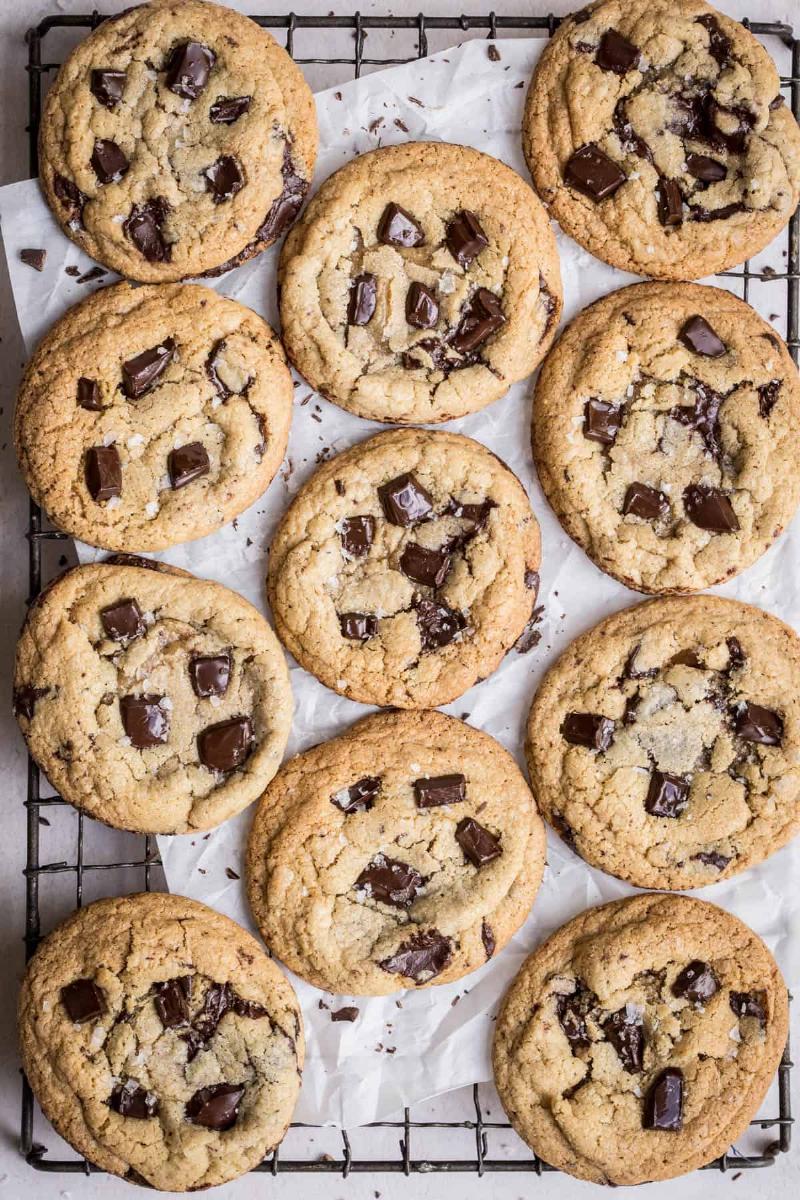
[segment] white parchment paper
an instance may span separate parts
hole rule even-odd
[[[491,1079],[489,1049],[496,1005],[526,954],[549,932],[587,906],[629,894],[635,889],[587,866],[551,835],[544,883],[528,921],[498,957],[459,983],[387,998],[330,997],[292,977],[303,1007],[308,1041],[308,1056],[297,1120],[352,1126],[388,1117],[406,1105],[462,1085]],[[406,66],[378,73],[317,95],[321,150],[316,185],[352,156],[380,145],[414,139],[463,142],[498,157],[528,178],[520,147],[519,128],[527,81],[544,42],[540,40],[498,41],[499,61],[488,58],[487,43],[475,41]],[[531,461],[529,445],[530,382],[518,385],[489,409],[448,425],[481,441],[508,462],[527,488],[543,534],[541,643],[526,655],[509,654],[495,674],[446,709],[492,734],[521,760],[525,716],[541,675],[570,640],[606,615],[642,599],[601,573],[567,538],[544,501]],[[298,380],[287,460],[267,493],[232,525],[202,540],[173,548],[158,557],[234,588],[263,610],[266,552],[277,519],[318,462],[380,428],[337,409]],[[59,232],[33,180],[0,188],[0,219],[20,326],[29,352],[53,322],[98,283],[79,283],[65,268],[87,270],[94,264]],[[786,848],[759,867],[698,893],[743,917],[777,954],[790,984],[800,982],[800,897],[800,846]],[[251,818],[247,812],[206,836],[158,838],[170,890],[201,900],[252,929],[242,884],[244,845]],[[795,626],[800,626],[800,523],[796,523],[756,565],[717,591],[764,607]],[[291,662],[296,715],[288,752],[292,754],[339,732],[368,709],[333,694]],[[593,299],[634,279],[599,262],[559,232],[567,320]],[[275,280],[276,248],[209,285],[251,307],[276,325]],[[752,284],[750,301],[785,334],[785,284]],[[41,275],[19,261],[19,250],[28,247],[45,247],[48,259]],[[757,260],[779,271],[785,266],[785,241],[781,238]],[[329,1011],[353,1003],[360,1012],[355,1023],[332,1023]],[[81,561],[102,556],[79,544]],[[781,68],[781,46],[769,45]],[[722,281],[741,294],[740,280]]]

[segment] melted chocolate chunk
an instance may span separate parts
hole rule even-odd
[[[122,363],[122,390],[129,399],[138,399],[152,388],[172,361],[176,350],[176,343],[172,337],[167,337],[162,343],[144,351],[133,358]]]
[[[776,712],[748,701],[737,713],[735,719],[735,729],[738,736],[744,740],[763,745],[781,745],[784,729],[783,718]]]
[[[623,515],[633,515],[645,520],[658,520],[666,517],[670,510],[668,497],[661,491],[640,482],[634,482],[628,487],[623,502],[622,511]]]
[[[224,338],[214,343],[205,363],[205,372],[221,400],[225,401],[233,394],[220,377],[217,370],[217,361],[225,350],[227,344]]]
[[[73,182],[60,175],[55,175],[53,179],[53,190],[61,205],[69,211],[68,225],[73,229],[83,228],[83,211],[87,198]]]
[[[381,784],[381,777],[364,777],[349,787],[331,796],[331,802],[346,813],[365,812],[371,809],[380,792]]]
[[[626,114],[626,98],[622,97],[616,104],[613,115],[613,123],[614,129],[620,141],[623,151],[627,153],[634,153],[639,157],[649,162],[653,162],[653,156],[649,146],[635,131]]]
[[[713,867],[720,871],[724,870],[732,859],[715,851],[703,851],[691,856],[692,861],[698,861],[704,865]]]
[[[642,1071],[645,1045],[645,1036],[641,1015],[631,1010],[627,1006],[611,1014],[603,1022],[602,1027],[606,1037],[614,1048],[626,1073],[635,1074]]]
[[[201,763],[211,770],[219,772],[230,772],[243,764],[254,749],[254,735],[251,719],[245,716],[238,716],[206,728],[197,736],[198,754]]]
[[[129,641],[142,635],[146,629],[139,606],[135,599],[126,599],[101,610],[99,616],[104,630],[108,637],[116,641]]]
[[[450,339],[450,344],[460,355],[467,355],[473,352],[506,322],[498,297],[488,289],[481,287],[476,290],[463,310],[457,327]]]
[[[580,192],[596,202],[606,198],[618,190],[626,181],[626,176],[622,169],[595,144],[589,143],[576,150],[567,162],[564,173],[565,181]]]
[[[603,35],[598,46],[594,62],[602,69],[619,75],[623,75],[638,63],[640,52],[638,48],[622,35],[613,29],[609,29]]]
[[[39,272],[43,271],[46,259],[46,250],[39,248],[25,248],[20,250],[19,254],[20,260],[34,269]]]
[[[409,370],[424,366],[428,370],[442,371],[447,377],[456,368],[468,365],[467,360],[458,361],[449,357],[444,343],[437,338],[426,338],[417,342],[402,354],[401,358],[403,367]],[[428,367],[414,352],[425,352],[430,357],[432,365]]]
[[[82,1024],[95,1019],[103,1014],[106,1010],[105,996],[102,990],[90,978],[80,978],[63,987],[60,994],[62,1002],[71,1021],[76,1024]]]
[[[463,614],[442,603],[420,598],[415,605],[417,621],[423,650],[435,650],[450,644],[460,632],[466,628],[467,622]]]
[[[439,315],[439,306],[433,291],[415,280],[410,286],[407,293],[405,310],[407,323],[415,328],[426,329],[433,328],[437,323]]]
[[[382,244],[408,248],[424,245],[425,236],[421,227],[411,214],[398,205],[392,202],[386,206],[380,219],[377,230],[377,237]]]
[[[194,693],[200,698],[224,695],[229,685],[231,670],[231,657],[228,653],[214,656],[194,656],[190,659],[188,668],[190,680]]]
[[[492,929],[484,918],[481,928],[481,937],[485,952],[487,961],[492,958],[496,947],[496,940]]]
[[[230,155],[223,155],[205,170],[205,174],[207,191],[211,192],[213,204],[218,204],[228,201],[244,187],[245,179],[240,165],[236,158]]]
[[[127,74],[123,71],[100,69],[92,69],[90,80],[90,90],[97,100],[105,107],[109,109],[115,108],[122,98]]]
[[[683,197],[678,182],[674,179],[661,176],[656,186],[657,209],[660,222],[664,227],[675,227],[681,225],[683,220]]]
[[[588,1048],[591,1042],[586,1023],[586,1014],[593,1001],[592,995],[578,982],[575,992],[565,995],[558,995],[556,999],[556,1011],[560,1025],[568,1041],[573,1054],[578,1050]]]
[[[15,716],[22,716],[29,720],[33,718],[37,701],[48,693],[48,688],[37,688],[30,685],[24,685],[13,690],[13,710]]]
[[[473,533],[483,528],[488,520],[491,510],[497,506],[494,501],[488,498],[479,503],[464,503],[451,497],[445,511],[446,515],[450,515],[473,523],[475,527]]]
[[[244,1084],[234,1084],[220,1083],[199,1089],[188,1102],[185,1110],[187,1119],[192,1123],[219,1132],[227,1131],[235,1125],[239,1114],[239,1108],[245,1089]]]
[[[169,735],[170,719],[168,711],[160,706],[164,696],[152,695],[127,695],[120,698],[120,710],[123,727],[134,748],[143,749],[166,743]]]
[[[385,971],[413,979],[416,984],[427,982],[441,973],[449,963],[452,957],[453,949],[452,941],[437,930],[434,929],[416,933],[400,944],[395,953],[377,964]]]
[[[191,1062],[213,1037],[220,1023],[227,1013],[232,1011],[238,1015],[255,1019],[269,1016],[267,1010],[260,1005],[244,999],[238,995],[229,983],[222,984],[212,983],[206,992],[202,1009],[195,1017],[188,1032],[180,1036],[187,1044],[187,1061]]]
[[[92,167],[99,182],[105,184],[118,181],[126,174],[130,165],[126,156],[120,148],[114,141],[106,139],[99,139],[95,141],[90,161]]]
[[[299,212],[310,183],[295,171],[288,144],[285,143],[282,169],[283,183],[283,191],[274,201],[263,223],[257,232],[257,242],[271,242],[280,237],[293,222]]]
[[[704,665],[695,650],[689,647],[674,654],[667,665],[672,666],[685,666],[696,669],[703,669]]]
[[[588,713],[569,712],[566,716],[561,727],[562,737],[571,744],[579,745],[603,752],[611,746],[614,736],[614,721],[601,715]]]
[[[486,828],[469,816],[461,820],[458,824],[455,831],[455,837],[467,860],[478,869],[486,865],[501,855],[503,851],[499,839]]]
[[[666,818],[677,818],[683,813],[689,801],[690,783],[680,776],[654,770],[651,775],[648,792],[644,802],[645,809],[650,815]]]
[[[135,204],[123,225],[124,233],[148,262],[169,262],[171,258],[171,247],[165,240],[161,229],[169,211],[169,205],[163,197],[157,197],[140,204]]]
[[[365,892],[367,897],[392,906],[406,908],[410,906],[424,885],[424,879],[418,871],[406,863],[378,854],[367,865],[355,881],[354,887]]]
[[[632,680],[648,678],[654,678],[659,672],[659,667],[654,667],[641,670],[637,668],[636,662],[642,646],[638,645],[630,652],[623,669],[623,678]]]
[[[248,95],[236,97],[219,97],[209,110],[209,118],[212,123],[229,125],[234,123],[244,114],[249,111],[252,97]]]
[[[747,660],[739,640],[735,637],[728,637],[726,641],[729,654],[729,659],[728,670],[735,670],[741,668]]]
[[[613,445],[622,424],[622,414],[620,408],[609,403],[594,398],[587,401],[584,406],[584,415],[583,434],[585,438],[599,442],[605,445]]]
[[[711,326],[702,316],[696,314],[688,319],[682,327],[678,334],[678,339],[691,351],[696,354],[713,358],[721,357],[727,352],[727,348]]]
[[[363,326],[369,323],[375,311],[377,300],[377,281],[375,275],[368,273],[362,273],[354,278],[351,284],[349,296],[347,319],[349,325]]]
[[[735,1015],[740,1019],[748,1017],[756,1018],[763,1029],[767,1022],[767,1000],[766,993],[762,991],[751,992],[747,993],[731,991],[729,999],[730,1006]]]
[[[647,1129],[667,1131],[680,1131],[682,1127],[684,1076],[680,1068],[665,1068],[654,1080],[645,1099],[642,1119],[643,1127]]]
[[[370,614],[352,612],[339,614],[340,629],[342,636],[350,640],[365,641],[375,636],[378,631],[378,618]]]
[[[159,1101],[155,1094],[146,1090],[136,1081],[129,1078],[124,1083],[115,1085],[108,1102],[109,1107],[121,1116],[139,1119],[147,1119],[157,1115],[159,1108]]]
[[[700,960],[693,960],[678,974],[672,986],[672,994],[679,998],[684,998],[695,1004],[703,1004],[714,996],[719,989],[719,981],[711,966],[707,963]]]
[[[210,48],[198,42],[190,41],[175,47],[168,62],[165,83],[167,88],[182,98],[193,100],[197,98],[206,87],[210,73],[216,61],[216,56]]]
[[[85,479],[88,490],[94,501],[101,502],[122,495],[122,475],[120,455],[114,444],[107,446],[94,446],[87,449],[85,463]]]
[[[413,581],[432,588],[441,587],[450,571],[451,558],[445,546],[438,549],[430,549],[410,541],[405,547],[399,561],[402,572]]]
[[[490,243],[475,213],[468,210],[462,210],[451,219],[446,228],[445,238],[448,249],[459,265],[466,269]]]
[[[375,518],[370,515],[361,515],[344,519],[341,523],[340,537],[343,550],[350,558],[360,558],[367,555],[373,542],[375,529]]]
[[[714,14],[706,14],[696,18],[694,22],[701,25],[707,30],[709,37],[709,53],[720,66],[725,66],[730,60],[732,45],[730,39],[723,32]]]
[[[84,377],[79,377],[77,384],[77,404],[81,407],[89,411],[102,411],[101,394],[99,383],[97,381]]]
[[[688,173],[698,180],[705,183],[712,183],[724,180],[727,175],[727,169],[724,164],[708,156],[695,153],[691,153],[686,156],[686,161]]]
[[[714,221],[727,219],[734,214],[746,210],[743,203],[737,202],[715,209],[711,210],[698,206],[691,205],[691,214],[693,220],[705,223]]]
[[[155,997],[154,1002],[156,1011],[164,1028],[175,1028],[188,1023],[190,1014],[189,1005],[192,981],[190,976],[183,976],[154,984]]]
[[[759,413],[762,418],[767,419],[775,405],[782,386],[782,380],[772,380],[765,384],[759,386],[757,389],[759,400]]]
[[[466,780],[463,774],[454,773],[442,776],[421,778],[414,781],[413,786],[416,806],[423,809],[463,802],[466,798]]]
[[[707,452],[719,461],[722,454],[722,446],[719,427],[719,412],[726,397],[714,391],[698,379],[692,382],[695,395],[695,403],[691,406],[678,406],[670,410],[670,416],[678,422],[699,433],[702,438]]]
[[[710,532],[723,533],[737,531],[740,526],[734,510],[728,497],[718,488],[702,485],[688,485],[683,494],[684,508],[689,519],[700,528]]]
[[[176,491],[210,472],[210,462],[208,454],[203,444],[199,442],[193,442],[172,450],[168,456],[168,471],[172,488]]]
[[[433,499],[429,492],[423,487],[412,473],[405,473],[378,487],[378,494],[387,520],[394,525],[406,527],[426,519],[433,511]]]

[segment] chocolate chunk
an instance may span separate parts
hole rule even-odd
[[[236,158],[230,155],[223,155],[205,170],[206,189],[211,192],[213,203],[219,204],[229,200],[244,187],[245,179],[240,165]]]
[[[224,338],[214,343],[205,363],[205,372],[221,400],[225,401],[233,394],[219,376],[217,368],[217,361],[225,350],[227,344]]]
[[[423,520],[431,514],[433,507],[433,498],[412,473],[405,473],[378,487],[378,494],[387,520],[393,524],[406,527]]]
[[[378,631],[378,619],[373,615],[362,613],[351,612],[339,614],[340,629],[342,636],[350,640],[365,641],[375,636]]]
[[[129,641],[142,635],[146,629],[139,606],[135,599],[126,599],[100,610],[99,616],[104,630],[108,637],[116,641]]]
[[[371,809],[380,792],[381,782],[381,777],[364,777],[349,787],[331,796],[331,802],[346,813],[365,812]]]
[[[709,183],[719,182],[725,179],[727,175],[727,169],[725,165],[715,159],[705,155],[690,152],[686,157],[687,168],[690,175],[702,182]]]
[[[455,773],[442,776],[421,778],[414,781],[413,786],[416,806],[423,809],[463,802],[466,798],[466,780],[463,774]]]
[[[13,710],[15,716],[22,716],[29,720],[33,718],[37,701],[48,693],[48,688],[37,688],[30,685],[24,685],[13,690]]]
[[[612,1014],[603,1021],[602,1026],[605,1036],[614,1048],[626,1073],[634,1074],[642,1071],[645,1045],[645,1036],[641,1015],[626,1006]]]
[[[103,184],[119,181],[127,172],[130,165],[126,156],[120,148],[113,140],[103,139],[96,139],[90,161],[98,181]]]
[[[439,305],[433,292],[421,283],[415,281],[410,284],[406,297],[406,320],[409,325],[422,329],[428,329],[434,327],[438,321],[439,311]]]
[[[227,1131],[235,1125],[239,1114],[239,1108],[245,1089],[243,1084],[234,1084],[220,1083],[199,1089],[188,1102],[185,1110],[187,1119],[192,1123],[219,1132]]]
[[[100,387],[97,381],[84,377],[79,377],[77,384],[77,404],[81,407],[89,411],[102,411],[101,394]]]
[[[782,380],[773,380],[765,384],[761,385],[757,389],[759,400],[759,414],[764,419],[768,418],[776,402],[782,386]]]
[[[654,770],[651,775],[648,791],[644,804],[645,809],[650,815],[666,818],[678,818],[688,805],[690,790],[690,782],[679,776]]]
[[[69,227],[73,229],[83,228],[83,211],[87,198],[73,182],[61,175],[55,175],[53,179],[53,189],[57,198],[69,212],[68,223]]]
[[[784,98],[779,92],[770,102],[768,107],[770,111],[774,111],[779,108],[785,103]]]
[[[341,523],[340,536],[342,547],[345,554],[351,558],[356,559],[367,555],[373,542],[375,529],[375,518],[370,515],[361,515],[344,519]]]
[[[183,976],[154,984],[155,997],[154,1002],[156,1011],[164,1028],[174,1028],[188,1023],[190,1012],[188,1003],[191,995],[191,976]]]
[[[229,125],[234,123],[244,114],[249,111],[252,97],[247,95],[236,97],[221,97],[212,105],[209,111],[209,118],[212,123]]]
[[[204,89],[216,60],[216,55],[206,46],[197,42],[190,41],[175,47],[168,62],[165,83],[167,88],[183,98],[193,100],[197,98]]]
[[[701,315],[694,315],[685,322],[678,334],[678,339],[690,350],[699,355],[714,358],[722,357],[728,351],[726,346],[706,320]]]
[[[147,261],[152,262],[171,261],[171,247],[164,239],[162,227],[169,211],[169,206],[164,198],[159,197],[133,206],[128,217],[123,225],[123,231]]]
[[[238,716],[206,728],[197,737],[199,761],[209,769],[220,772],[230,772],[243,764],[254,749],[254,735],[251,719],[245,716]]]
[[[475,527],[473,533],[484,527],[491,511],[497,505],[489,497],[478,503],[464,503],[451,497],[445,510],[445,514],[471,522]]]
[[[720,871],[724,870],[731,861],[731,857],[723,855],[715,851],[704,851],[691,856],[692,861],[698,861],[704,865],[713,867]]]
[[[730,39],[722,30],[715,16],[709,13],[695,18],[695,23],[700,24],[707,29],[709,37],[709,53],[720,66],[726,66],[730,59],[732,46]]]
[[[251,1018],[262,1018],[268,1016],[267,1010],[260,1005],[244,999],[237,994],[229,983],[222,984],[212,983],[206,991],[202,1009],[195,1017],[189,1031],[181,1036],[187,1044],[187,1061],[191,1062],[213,1037],[221,1021],[228,1012],[233,1012],[240,1016]]]
[[[625,153],[633,153],[648,162],[653,162],[653,155],[651,149],[641,136],[635,131],[626,114],[626,98],[622,96],[615,106],[613,117],[613,127],[620,141],[621,147]]]
[[[678,974],[672,986],[672,994],[679,998],[684,998],[695,1004],[703,1004],[714,996],[719,989],[719,981],[711,966],[707,963],[700,960],[693,960]]]
[[[401,357],[403,367],[409,370],[424,366],[425,370],[441,371],[447,376],[454,370],[469,364],[467,360],[460,361],[448,355],[446,345],[439,339],[429,337],[414,343],[408,350],[404,351]],[[423,352],[431,359],[431,366],[427,365],[418,355]]]
[[[606,198],[618,190],[626,181],[626,175],[618,165],[595,144],[589,143],[581,147],[571,155],[565,167],[564,176],[566,182],[591,199],[596,202]]]
[[[580,1049],[587,1049],[591,1043],[586,1023],[586,1013],[591,1004],[591,994],[578,983],[574,992],[566,995],[558,995],[556,999],[556,1010],[559,1022],[569,1044],[573,1054]]]
[[[122,487],[122,476],[120,455],[115,445],[90,447],[86,452],[85,467],[85,480],[89,493],[96,502],[105,501],[121,495]]]
[[[469,816],[461,820],[458,824],[455,831],[455,837],[467,860],[474,866],[479,869],[491,862],[502,854],[500,840],[485,827]]]
[[[109,109],[115,108],[122,98],[126,79],[126,72],[103,69],[92,69],[90,80],[90,90],[97,100],[105,107]]]
[[[488,289],[481,287],[476,290],[463,310],[457,327],[450,339],[450,344],[460,355],[468,355],[484,342],[506,322],[498,297]]]
[[[127,695],[120,698],[120,708],[123,727],[133,746],[139,750],[166,743],[169,735],[170,719],[168,711],[160,706],[164,696],[152,695]]]
[[[231,657],[228,653],[214,656],[194,656],[190,658],[188,670],[191,683],[194,693],[201,698],[224,695],[229,685],[231,670]]]
[[[728,497],[719,489],[704,485],[689,485],[683,492],[684,508],[689,519],[700,528],[711,532],[722,533],[737,531],[740,526],[734,510]]]
[[[784,729],[783,718],[776,712],[748,701],[741,707],[735,716],[735,729],[738,736],[744,740],[763,745],[781,745]]]
[[[423,650],[432,650],[444,647],[452,642],[456,636],[466,628],[467,622],[462,613],[444,604],[426,599],[419,599],[415,605],[417,621]]]
[[[178,490],[202,476],[206,475],[210,470],[210,462],[208,454],[203,444],[199,442],[193,442],[172,450],[168,456],[168,471],[172,488]]]
[[[37,271],[42,273],[46,259],[46,250],[37,248],[26,248],[20,250],[19,254],[20,260]]]
[[[622,511],[623,515],[633,515],[645,520],[659,520],[669,515],[669,501],[664,492],[640,482],[635,482],[628,487],[623,502]]]
[[[425,243],[425,236],[421,227],[411,214],[398,205],[392,202],[386,206],[380,219],[377,230],[378,241],[386,245],[392,245],[407,248],[419,246]]]
[[[451,558],[445,547],[430,549],[410,541],[405,547],[399,561],[402,572],[413,581],[432,588],[438,588],[443,584],[450,570]]]
[[[739,212],[745,211],[745,207],[743,203],[737,202],[716,209],[710,210],[700,206],[691,205],[691,215],[693,220],[705,223],[720,220],[726,220],[731,216]]]
[[[636,664],[641,645],[636,645],[628,656],[622,674],[623,678],[632,680],[648,678],[654,678],[659,672],[659,667],[648,668],[643,670],[639,669]]]
[[[109,1107],[121,1116],[139,1119],[147,1119],[157,1115],[159,1108],[159,1101],[155,1094],[146,1090],[136,1081],[129,1078],[124,1083],[115,1085],[108,1102]]]
[[[92,980],[87,978],[80,978],[61,988],[60,996],[69,1018],[73,1023],[82,1024],[101,1016],[106,1010],[104,991]]]
[[[532,590],[538,595],[540,581],[539,572],[532,570],[526,570],[524,577],[524,584],[527,590]]]
[[[292,223],[299,212],[310,183],[295,171],[288,146],[285,142],[282,170],[283,180],[283,191],[273,202],[264,221],[257,231],[257,240],[268,244],[281,236]]]
[[[362,273],[354,278],[351,284],[349,296],[347,319],[349,325],[363,326],[369,323],[375,311],[377,300],[377,281],[375,275],[368,273]]]
[[[330,1017],[332,1022],[352,1022],[356,1021],[359,1015],[359,1011],[357,1007],[348,1006],[337,1010],[331,1011]]]
[[[81,274],[77,279],[77,284],[82,284],[95,281],[103,277],[107,274],[107,271],[103,268],[96,266]]]
[[[689,428],[698,432],[702,438],[707,452],[719,461],[722,454],[722,445],[719,427],[719,412],[726,397],[716,392],[699,380],[694,380],[693,385],[695,396],[695,403],[691,406],[678,406],[670,410],[670,416]]]
[[[481,938],[485,952],[487,961],[492,958],[496,947],[496,940],[492,929],[484,918],[481,928]]]
[[[647,1129],[667,1131],[680,1131],[682,1127],[683,1093],[684,1076],[680,1068],[665,1068],[654,1080],[645,1099],[642,1119],[643,1127]]]
[[[685,666],[696,669],[703,669],[704,665],[695,650],[687,648],[678,652],[672,656],[668,663],[669,666]]]
[[[561,727],[562,737],[571,744],[580,745],[603,752],[611,746],[614,736],[614,721],[601,715],[588,713],[569,712],[566,716]]]
[[[640,52],[638,48],[614,29],[609,29],[603,35],[598,46],[595,58],[596,64],[602,69],[620,75],[626,74],[629,69],[638,63]]]
[[[731,991],[729,999],[730,1006],[735,1015],[740,1019],[748,1017],[756,1018],[763,1029],[767,1022],[767,998],[765,992],[759,991],[746,993],[742,992]]]
[[[168,337],[161,343],[140,353],[133,358],[122,363],[122,390],[129,399],[138,399],[152,388],[174,358],[176,347],[173,337]]]
[[[411,979],[418,984],[429,981],[440,974],[451,961],[453,950],[452,941],[437,930],[433,929],[416,933],[400,944],[395,953],[377,964],[386,972],[398,974]]]
[[[368,898],[397,907],[409,907],[425,883],[422,876],[416,869],[405,863],[378,853],[366,866],[355,881],[354,887],[365,892]]]
[[[746,657],[740,642],[736,637],[728,637],[726,643],[729,654],[729,660],[728,669],[729,671],[738,669],[742,667],[746,661]]]
[[[445,238],[448,249],[459,265],[466,269],[490,243],[475,214],[468,210],[462,210],[451,219],[446,228]]]
[[[658,214],[660,222],[664,227],[674,227],[683,223],[683,197],[677,181],[672,179],[661,176],[656,186],[656,194]]]
[[[584,416],[583,433],[585,438],[610,446],[614,443],[622,423],[622,414],[620,408],[609,403],[593,398],[586,402],[584,406]]]

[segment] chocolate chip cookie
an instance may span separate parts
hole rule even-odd
[[[46,336],[30,360],[20,388],[15,419],[15,440],[20,466],[31,493],[56,525],[86,542],[112,550],[154,550],[207,535],[235,517],[262,494],[277,471],[285,451],[292,412],[293,386],[280,344],[268,325],[254,311],[198,285],[133,286],[122,283],[99,291],[69,311]]]
[[[497,954],[527,916],[541,880],[545,850],[544,828],[527,786],[512,757],[493,738],[451,717],[431,712],[375,714],[360,721],[341,736],[289,760],[266,791],[253,824],[248,849],[248,891],[253,914],[270,949],[303,979],[334,993],[376,995],[459,979]]]
[[[226,271],[263,250],[283,234],[299,213],[313,170],[318,142],[314,100],[301,72],[272,36],[238,11],[197,0],[154,0],[104,20],[68,57],[46,99],[40,134],[40,176],[45,197],[65,233],[92,257],[129,278],[148,283]]]
[[[546,360],[536,386],[533,420],[533,450],[542,487],[566,531],[602,569],[635,590],[651,593],[676,593],[700,590],[731,577],[756,561],[790,522],[800,498],[800,477],[794,467],[800,428],[800,381],[785,344],[754,310],[727,291],[690,284],[638,284],[607,295],[577,316]]]
[[[361,155],[339,170],[323,185],[283,248],[280,267],[282,332],[290,360],[316,390],[361,417],[398,423],[440,422],[478,410],[506,393],[511,384],[531,374],[552,340],[561,310],[561,283],[556,243],[541,203],[517,174],[498,161],[467,147],[434,142],[391,146]]]
[[[253,938],[231,920],[192,900],[165,894],[144,894],[101,900],[75,913],[43,942],[27,968],[18,1006],[23,1067],[44,1113],[60,1135],[93,1165],[139,1184],[169,1191],[194,1191],[224,1183],[255,1167],[280,1141],[290,1121],[299,1091],[304,1052],[302,1021],[293,989]]]
[[[151,570],[136,566],[100,563],[70,570],[46,590],[31,607],[17,647],[13,707],[31,753],[62,797],[78,808],[114,827],[156,833],[179,833],[211,828],[243,809],[261,794],[280,764],[291,725],[292,697],[284,655],[267,622],[250,604],[225,587],[166,568]]]
[[[296,659],[327,686],[355,701],[404,708],[432,707],[447,703],[494,670],[524,629],[535,605],[540,553],[539,529],[522,486],[514,474],[481,444],[459,435],[415,429],[387,431],[355,446],[324,464],[299,492],[279,526],[270,548],[268,589],[278,635]]]
[[[624,270],[663,279],[692,279],[720,271],[758,253],[784,228],[800,199],[800,129],[782,98],[778,73],[764,48],[746,28],[699,0],[602,0],[565,19],[540,58],[529,91],[523,123],[523,149],[538,192],[563,229],[597,257]]]
[[[694,888],[719,881],[759,862],[788,842],[800,827],[800,638],[786,625],[758,608],[712,596],[660,599],[614,614],[572,643],[541,683],[529,716],[526,750],[532,784],[542,813],[577,853],[594,865],[644,888]]]
[[[787,991],[777,965],[763,942],[743,922],[710,904],[685,897],[649,894],[632,897],[586,911],[561,928],[528,958],[509,990],[497,1021],[493,1051],[495,1082],[504,1107],[516,1131],[544,1161],[579,1178],[601,1184],[626,1185],[672,1178],[702,1166],[728,1150],[755,1114],[774,1075],[789,1031]]]

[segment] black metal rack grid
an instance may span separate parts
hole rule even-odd
[[[285,47],[299,65],[319,64],[348,66],[358,79],[364,67],[383,67],[405,63],[429,54],[428,35],[434,31],[452,31],[455,35],[485,30],[486,35],[540,33],[551,37],[560,22],[555,16],[501,16],[492,12],[484,16],[343,16],[254,16],[260,26],[285,35]],[[286,1172],[342,1174],[379,1172],[422,1173],[549,1172],[554,1169],[534,1155],[523,1158],[490,1158],[487,1138],[492,1131],[510,1131],[509,1123],[487,1119],[478,1085],[472,1086],[473,1113],[459,1121],[417,1120],[406,1107],[402,1120],[377,1122],[363,1128],[396,1130],[399,1136],[399,1154],[393,1159],[365,1159],[354,1156],[349,1131],[341,1130],[341,1153],[284,1161],[277,1150],[255,1170],[275,1175]],[[27,791],[26,950],[29,958],[41,938],[40,887],[57,875],[74,876],[76,908],[82,905],[86,873],[108,872],[110,894],[117,873],[137,872],[138,889],[152,890],[154,869],[162,866],[152,836],[141,837],[141,856],[111,863],[87,861],[84,852],[85,815],[75,812],[75,861],[40,862],[41,808],[69,807],[59,796],[43,795],[39,768],[29,758]],[[53,14],[28,31],[29,125],[30,176],[38,175],[37,142],[44,78],[61,64],[43,59],[44,40],[55,30],[91,30],[105,18],[96,11],[85,15]],[[772,1167],[778,1155],[789,1151],[791,1141],[790,1060],[788,1043],[777,1072],[778,1116],[757,1117],[750,1126],[772,1134],[762,1153],[745,1155],[733,1149],[705,1167],[722,1171]],[[785,271],[752,271],[747,261],[741,268],[721,273],[720,278],[739,280],[743,298],[748,301],[752,282],[785,280],[787,291],[787,344],[796,364],[800,347],[797,322],[800,316],[800,210],[788,225]],[[34,1141],[34,1098],[23,1077],[20,1148],[28,1163],[39,1171],[92,1174],[99,1170],[81,1158],[48,1158],[46,1146]],[[432,1129],[473,1131],[475,1155],[464,1159],[412,1158],[412,1131]],[[791,74],[781,77],[781,86],[796,117],[800,118],[800,40],[787,23],[742,22],[760,37],[778,37],[791,51]],[[31,501],[29,527],[29,603],[42,590],[43,544],[67,541],[67,534],[44,527],[42,511]],[[295,35],[299,30],[345,30],[353,36],[353,53],[347,56],[303,57],[296,52]],[[392,58],[372,58],[364,53],[369,30],[394,30],[416,39],[409,53]],[[291,1129],[321,1129],[295,1123]]]

